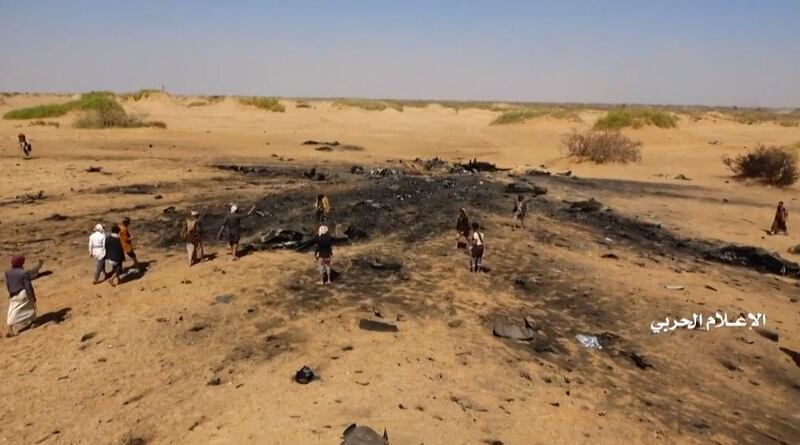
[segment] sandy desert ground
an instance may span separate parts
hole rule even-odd
[[[187,107],[194,99],[157,95],[124,104],[127,112],[166,122],[169,128],[82,130],[70,127],[74,115],[55,119],[61,128],[0,119],[0,258],[22,251],[30,264],[41,258],[50,274],[35,280],[42,323],[17,337],[0,339],[0,371],[3,375],[0,438],[4,443],[37,444],[335,444],[351,422],[387,430],[392,444],[800,444],[800,285],[797,280],[712,261],[632,227],[660,223],[659,235],[761,246],[799,262],[787,249],[797,243],[798,186],[780,189],[733,181],[719,158],[758,144],[800,143],[800,128],[682,117],[677,129],[642,128],[624,133],[644,142],[641,164],[597,166],[565,158],[559,147],[562,134],[590,127],[602,112],[584,111],[579,122],[542,117],[519,125],[489,126],[497,113],[481,109],[407,108],[402,112],[335,108],[323,100],[299,109],[289,100],[285,114],[245,107],[230,98],[207,106]],[[313,197],[322,191],[331,197],[334,220],[350,222],[368,236],[336,247],[335,263],[342,275],[332,287],[317,286],[312,253],[259,249],[232,263],[222,243],[207,234],[206,249],[216,257],[189,270],[178,234],[179,222],[191,208],[202,212],[212,233],[230,202],[271,212],[245,220],[244,242],[257,240],[264,229],[284,227],[310,232]],[[91,284],[92,260],[87,256],[86,241],[95,222],[114,223],[129,215],[139,257],[150,264],[145,274],[115,287]],[[651,334],[652,320],[715,313],[764,313],[777,342],[744,327]],[[398,178],[350,174],[351,166],[402,168],[415,158],[437,157],[453,162],[476,158],[513,170],[472,175],[424,174]],[[532,202],[527,228],[513,231],[509,223],[514,195],[503,192],[511,174],[542,165],[554,171],[571,170],[576,178],[555,176],[525,179],[550,191]],[[454,249],[456,211],[463,205],[485,227],[488,273],[469,274],[465,252]],[[518,342],[492,336],[494,319],[527,316],[538,330],[532,342]],[[565,202],[592,197],[613,209],[613,220],[565,212]],[[778,199],[788,204],[790,236],[766,236]],[[5,98],[0,111],[68,99],[64,97],[26,95]],[[319,152],[301,142],[309,139],[359,145],[363,151]],[[400,271],[375,271],[357,260],[366,256],[402,261]],[[583,349],[574,337],[582,333],[601,335],[606,349]],[[291,379],[303,364],[313,368],[322,379],[301,386]],[[396,333],[360,330],[361,318],[396,324]],[[34,159],[22,160],[15,139],[23,131],[33,143]],[[214,167],[233,164],[265,166],[264,174],[243,174]],[[14,197],[42,190],[45,199],[20,204]],[[327,180],[307,180],[301,172],[314,166]],[[640,369],[629,355],[644,356],[653,367]],[[681,292],[664,288],[675,283],[686,287]],[[101,166],[102,173],[86,173],[88,166]],[[672,179],[681,173],[692,181]]]

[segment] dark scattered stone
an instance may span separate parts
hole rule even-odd
[[[233,302],[235,298],[233,295],[229,294],[220,294],[215,297],[215,301],[218,303],[225,304],[229,304]]]
[[[676,176],[675,175],[674,179],[677,180],[691,181],[692,180],[684,175],[684,174],[680,174]]]
[[[44,219],[47,221],[63,221],[68,219],[68,217],[60,214],[59,213],[55,213]]]
[[[219,376],[213,375],[207,382],[207,386],[219,386],[221,383],[221,379]]]
[[[96,332],[90,332],[88,333],[83,335],[80,340],[82,342],[88,341],[96,336]]]
[[[626,357],[633,361],[636,366],[645,371],[647,368],[653,368],[653,365],[647,361],[647,359],[642,355],[634,351],[624,353]]]
[[[517,182],[506,185],[506,191],[510,193],[516,193],[525,194],[530,193],[535,195],[535,196],[547,194],[548,190],[547,188],[533,185],[526,182]]]
[[[101,166],[96,166],[98,167],[93,166],[89,166],[86,170],[85,168],[85,172],[90,173],[102,173],[103,169]]]
[[[359,328],[363,330],[378,332],[398,332],[399,330],[397,326],[392,324],[379,321],[370,320],[366,319],[361,319],[359,322]]]
[[[194,332],[199,332],[209,327],[207,324],[201,322],[193,325],[189,330],[189,331]]]
[[[591,197],[589,200],[571,202],[569,205],[568,211],[573,212],[584,212],[586,213],[599,211],[603,209],[603,204]]]
[[[177,209],[173,206],[169,206],[163,210],[163,213],[168,214],[174,213],[176,210]]]
[[[780,347],[779,349],[790,357],[794,362],[796,366],[800,367],[800,353],[784,347]]]
[[[300,370],[297,371],[294,378],[297,383],[302,384],[307,384],[316,379],[317,377],[311,368],[307,366],[303,366]]]
[[[463,322],[463,320],[457,319],[459,320],[454,320],[449,322],[448,325],[448,327],[453,328],[457,328],[461,326]]]
[[[616,254],[612,253],[609,253],[601,255],[601,258],[610,259],[619,259],[619,258]]]
[[[760,326],[753,328],[754,331],[763,337],[775,342],[779,341],[779,335],[776,331]]]

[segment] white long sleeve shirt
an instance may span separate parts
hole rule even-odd
[[[89,239],[89,252],[91,256],[98,260],[102,260],[105,256],[105,234],[100,232],[93,232]]]

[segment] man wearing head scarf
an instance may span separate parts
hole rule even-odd
[[[186,243],[189,266],[190,267],[197,261],[201,261],[205,258],[202,241],[202,231],[199,219],[199,212],[192,210],[189,218],[186,219],[181,232],[181,237]]]
[[[104,228],[102,224],[97,224],[94,228],[92,233],[89,238],[89,256],[95,259],[95,271],[93,284],[97,284],[100,283],[100,278],[101,272],[105,277],[105,258],[106,254],[105,247],[105,240],[106,238]]]
[[[783,233],[784,235],[788,235],[787,222],[788,216],[788,212],[784,205],[783,201],[780,201],[777,207],[773,223],[771,227],[770,234],[773,235],[780,233]]]
[[[238,211],[238,206],[234,204],[230,208],[230,213],[225,218],[218,234],[218,239],[222,239],[223,230],[227,232],[228,242],[231,250],[232,260],[235,261],[238,259],[238,247],[240,236],[241,219],[252,214],[256,209],[255,205],[245,214],[240,214]]]
[[[332,259],[333,253],[332,248],[333,240],[329,232],[329,228],[325,225],[321,225],[318,231],[318,235],[316,239],[316,247],[315,256],[318,262],[318,268],[321,274],[321,284],[324,285],[331,283]]]
[[[457,221],[456,227],[457,233],[457,243],[456,248],[458,248],[461,244],[462,237],[466,245],[470,240],[470,221],[465,208],[459,208],[459,217]]]
[[[139,263],[136,254],[133,248],[132,239],[129,228],[131,221],[130,217],[125,216],[119,226],[119,237],[125,254],[133,260],[135,268]]]
[[[322,222],[327,220],[330,212],[331,212],[331,206],[329,198],[323,194],[319,194],[316,199],[314,204],[315,214],[315,219],[318,224]]]
[[[7,318],[7,336],[10,337],[17,335],[21,331],[31,326],[35,320],[36,316],[36,299],[31,277],[28,271],[23,268],[25,261],[24,256],[16,255],[11,258],[11,268],[5,272],[5,279],[9,296],[9,306]]]

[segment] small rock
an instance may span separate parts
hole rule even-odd
[[[82,342],[88,341],[96,336],[96,332],[90,332],[88,333],[83,335],[80,340]]]
[[[208,325],[204,323],[200,322],[202,323],[197,323],[192,326],[189,330],[189,331],[194,332],[199,332],[209,327],[208,326]]]
[[[220,294],[215,297],[215,301],[218,303],[225,304],[229,304],[233,301],[235,297],[233,295],[229,294]]]
[[[207,385],[208,386],[217,386],[221,384],[221,378],[218,376],[214,375],[208,380]]]
[[[779,338],[779,334],[776,331],[760,326],[753,328],[754,331],[763,337],[768,339],[774,342],[778,342]]]
[[[378,332],[398,332],[399,330],[396,325],[388,323],[373,320],[361,319],[359,322],[359,328],[363,330]]]

